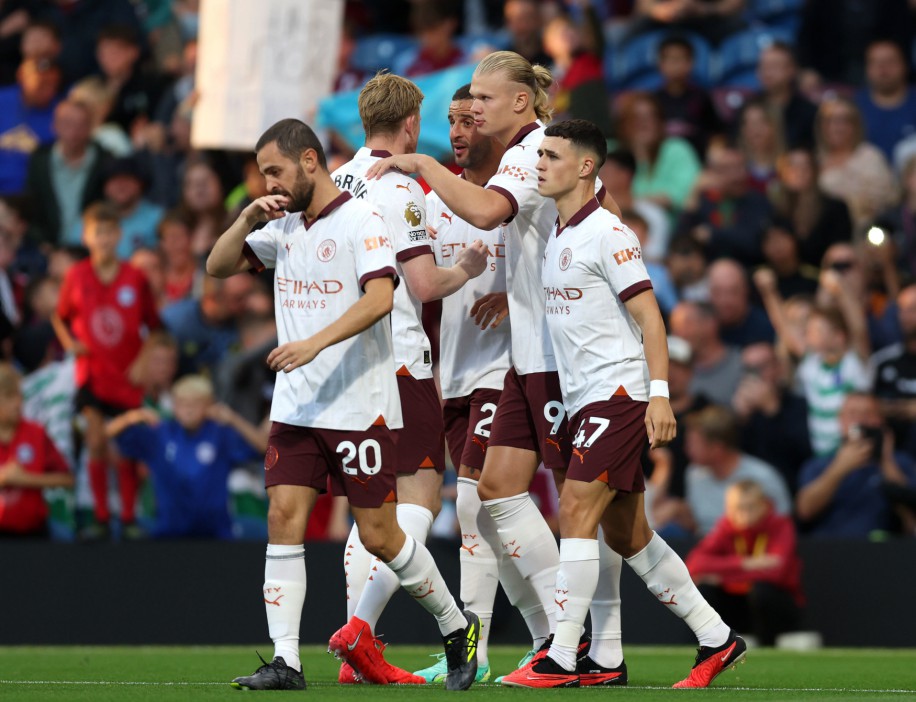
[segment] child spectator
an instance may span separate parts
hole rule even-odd
[[[77,385],[76,408],[85,421],[85,439],[89,456],[89,477],[95,503],[95,516],[98,523],[83,534],[86,539],[106,538],[109,532],[108,484],[109,450],[104,427],[104,417],[117,415],[140,404],[143,390],[129,381],[127,375],[141,348],[143,327],[154,329],[161,325],[149,285],[142,273],[129,264],[119,261],[116,254],[120,233],[118,212],[106,204],[98,203],[89,207],[84,216],[84,238],[90,257],[73,265],[65,276],[53,325],[63,347],[77,356]],[[138,481],[135,464],[122,458],[117,464],[122,513],[121,518],[123,533],[130,536],[134,530],[135,509]]]
[[[660,263],[649,261],[645,261],[646,268],[653,285],[653,289],[663,314],[667,317],[678,302],[677,291],[665,266]],[[642,252],[646,250],[650,244],[650,233],[648,221],[638,213],[632,210],[622,210],[622,218],[637,236]]]
[[[192,241],[193,219],[188,213],[179,209],[173,209],[166,213],[159,225],[158,231],[159,245],[164,257],[165,275],[165,303],[170,304],[191,297],[196,287],[202,286],[202,274],[192,250]]]
[[[20,384],[20,376],[9,363],[0,363],[0,535],[33,536],[48,536],[47,520],[48,512],[41,489],[57,487],[71,488],[75,482],[67,464],[41,425],[22,418],[23,399]]]
[[[674,35],[662,40],[658,50],[658,68],[665,84],[654,93],[662,106],[665,119],[666,134],[671,137],[680,137],[690,142],[700,159],[705,154],[709,138],[722,130],[723,125],[707,92],[690,81],[695,59],[693,45],[685,38]]]
[[[725,496],[725,515],[687,557],[685,564],[707,601],[743,632],[755,635],[761,645],[772,646],[777,635],[795,629],[800,617],[800,608],[804,600],[800,581],[801,563],[796,551],[796,533],[791,517],[776,514],[759,484],[746,479],[729,486]]]
[[[242,418],[225,405],[214,404],[212,383],[203,376],[185,376],[172,386],[175,418],[162,420],[158,414],[147,408],[131,410],[108,422],[107,435],[117,438],[118,447],[124,454],[149,466],[156,500],[156,515],[152,535],[159,538],[195,537],[228,539],[232,537],[231,518],[228,507],[228,480],[230,471],[237,465],[250,460],[267,449],[267,434]]]
[[[171,394],[171,388],[176,376],[178,364],[178,347],[176,341],[165,331],[160,329],[152,332],[147,336],[140,353],[130,372],[131,380],[143,389],[143,405],[166,417],[171,417],[173,413],[173,400]]]

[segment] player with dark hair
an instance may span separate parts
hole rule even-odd
[[[271,411],[272,428],[264,463],[269,502],[264,598],[271,639],[275,642],[275,657],[251,675],[234,679],[233,687],[253,689],[305,689],[298,647],[300,619],[307,587],[302,537],[310,514],[329,477],[335,494],[347,496],[365,548],[384,562],[411,596],[436,617],[443,636],[448,667],[447,689],[466,689],[475,681],[478,617],[460,612],[425,545],[401,531],[396,518],[395,430],[403,426],[394,366],[389,316],[397,280],[395,256],[388,229],[378,211],[338,190],[326,169],[324,153],[312,130],[299,120],[287,119],[273,126],[258,143],[258,163],[270,194],[253,201],[215,244],[206,264],[209,275],[226,277],[253,269],[275,268],[274,291],[279,344],[266,361],[278,373]],[[364,628],[353,642],[345,642],[338,631],[330,639],[329,650],[346,659],[356,671],[379,669],[381,655],[370,632]]]

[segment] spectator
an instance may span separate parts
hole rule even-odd
[[[131,134],[137,121],[151,118],[162,91],[162,80],[156,75],[143,71],[140,62],[142,47],[139,31],[132,24],[108,24],[99,32],[95,52],[102,76],[114,97],[109,120],[122,128],[127,134]]]
[[[15,67],[19,65],[23,59],[33,57],[24,55],[22,50],[24,33],[30,27],[32,14],[30,4],[24,0],[6,0],[0,7],[0,86],[5,86],[15,82]]]
[[[225,201],[224,206],[228,213],[226,221],[234,221],[245,207],[257,198],[268,194],[265,178],[260,172],[256,157],[253,153],[245,156],[242,167],[243,181],[230,191]]]
[[[35,223],[40,229],[43,242],[53,244],[67,241],[67,234],[76,228],[85,206],[102,198],[103,175],[111,158],[109,154],[91,141],[91,114],[85,106],[68,99],[58,104],[54,112],[53,130],[57,138],[53,144],[42,146],[32,154],[28,167],[27,186],[30,196],[42,205],[35,210]]]
[[[856,102],[865,123],[865,139],[881,150],[888,162],[893,162],[895,147],[901,140],[916,133],[916,91],[911,90],[907,84],[908,67],[906,58],[900,46],[894,42],[884,39],[877,39],[869,44],[866,53],[866,71],[867,85],[859,89],[856,95]]]
[[[139,248],[154,248],[157,243],[157,229],[164,212],[162,207],[151,202],[144,196],[149,183],[148,177],[140,161],[134,157],[125,157],[112,161],[107,167],[104,174],[103,193],[106,201],[115,207],[121,218],[120,223],[122,234],[117,253],[120,260],[128,260]],[[67,237],[66,243],[79,243],[82,239],[82,222]]]
[[[794,492],[800,467],[812,454],[807,422],[808,413],[805,400],[790,391],[785,371],[772,344],[760,342],[747,346],[742,352],[742,378],[730,404],[742,424],[742,449],[747,453],[761,459],[778,470],[790,491]]]
[[[661,311],[667,317],[678,301],[677,292],[667,270],[664,265],[646,260],[645,265],[648,273]],[[644,252],[646,246],[651,244],[648,222],[636,211],[623,210],[621,218],[637,236],[642,251]]]
[[[746,26],[743,16],[746,4],[746,0],[703,0],[699,2],[692,0],[636,0],[634,8],[635,19],[629,33],[632,35],[664,27],[674,27],[698,33],[715,45],[719,44],[723,39]]]
[[[22,32],[20,44],[20,52],[23,59],[58,61],[62,50],[61,36],[59,28],[51,21],[39,19],[32,19]]]
[[[634,198],[632,189],[636,168],[636,162],[631,152],[624,149],[617,149],[609,152],[599,174],[602,182],[622,211],[635,211],[646,221],[648,228],[648,243],[642,247],[643,258],[648,262],[658,262],[664,260],[667,250],[671,232],[670,220],[665,210],[657,204],[645,198]]]
[[[156,500],[156,515],[151,534],[157,538],[232,538],[232,528],[228,505],[228,480],[230,471],[236,466],[267,450],[267,435],[224,405],[214,405],[212,383],[203,376],[186,376],[173,385],[174,418],[163,419],[151,409],[135,409],[111,420],[107,426],[108,437],[118,437],[117,444],[122,453],[146,464],[149,468]]]
[[[778,514],[785,515],[791,511],[791,497],[782,476],[770,465],[741,451],[740,430],[737,419],[729,409],[719,406],[710,406],[687,418],[685,444],[687,454],[690,460],[686,475],[686,500],[697,527],[697,534],[706,535],[724,515],[725,493],[730,485],[745,480],[751,480],[758,483]]]
[[[543,50],[542,37],[543,25],[542,4],[540,0],[506,0],[504,7],[504,19],[505,27],[510,36],[510,43],[508,49],[519,54],[531,63],[549,67],[551,59]]]
[[[547,24],[544,34],[544,49],[552,60],[551,70],[556,82],[556,91],[553,96],[554,119],[575,118],[585,119],[597,124],[606,137],[612,133],[607,93],[605,88],[601,52],[602,48],[602,36],[599,22],[591,6],[586,6],[584,16],[584,26],[577,26],[568,15],[558,15]],[[587,48],[589,43],[598,43],[599,52],[591,51]],[[586,33],[598,38],[597,42],[588,42],[585,37]]]
[[[761,50],[757,71],[762,90],[757,97],[765,101],[770,108],[781,115],[786,146],[791,149],[811,149],[815,146],[814,125],[818,107],[802,95],[798,88],[798,69],[793,49],[788,43],[776,41]]]
[[[163,254],[165,283],[165,300],[168,305],[191,297],[195,291],[200,289],[204,275],[197,263],[192,250],[192,234],[193,220],[184,210],[174,209],[165,214],[158,227],[159,247]]]
[[[83,79],[71,88],[67,97],[84,105],[90,112],[92,116],[92,140],[114,156],[123,157],[133,152],[133,145],[130,138],[121,126],[108,120],[114,103],[115,93],[109,85],[99,76],[91,76]]]
[[[916,458],[916,284],[911,284],[900,292],[897,299],[897,308],[903,341],[878,351],[870,360],[873,393],[879,400],[883,416],[894,433],[895,445],[908,453],[911,457]]]
[[[690,345],[693,358],[693,379],[691,383],[691,391],[696,394],[702,394],[717,404],[726,405],[730,403],[741,377],[741,355],[738,350],[723,343],[719,330],[719,326],[714,308],[709,303],[681,302],[673,310],[670,317],[670,329],[673,334],[687,340]]]
[[[254,424],[259,424],[269,413],[276,375],[267,365],[264,360],[277,344],[277,329],[273,313],[248,312],[239,320],[239,348],[229,351],[214,370],[217,398],[226,405],[238,408],[239,413]]]
[[[715,312],[723,342],[731,346],[744,347],[758,342],[772,343],[774,339],[774,330],[763,310],[751,302],[750,284],[745,269],[733,259],[719,259],[710,266],[708,276],[709,281],[710,303]]]
[[[893,512],[885,492],[887,485],[916,487],[916,467],[912,458],[894,450],[893,434],[883,426],[878,399],[865,393],[855,392],[845,396],[839,416],[843,441],[833,453],[812,459],[803,466],[799,480],[799,489],[796,499],[796,510],[799,520],[806,525],[808,533],[814,536],[842,538],[860,538],[891,529]]]
[[[797,539],[793,522],[789,517],[775,514],[768,498],[757,483],[749,480],[732,484],[726,491],[724,516],[686,558],[686,565],[704,597],[717,611],[742,632],[753,634],[763,646],[773,646],[777,635],[794,630],[798,625],[804,598],[801,586],[801,562],[797,553]]]
[[[878,148],[864,140],[864,129],[860,112],[853,102],[842,98],[833,98],[823,102],[819,108],[816,127],[820,166],[819,186],[828,195],[844,200],[849,210],[856,232],[861,236],[877,214],[897,201],[897,186],[889,166],[884,156]]]
[[[178,348],[174,339],[165,331],[160,329],[151,332],[145,340],[137,360],[130,370],[130,380],[143,389],[143,406],[152,409],[160,416],[171,417],[173,413],[173,401],[171,390],[178,369]]]
[[[802,79],[805,91],[817,92],[832,84],[855,85],[863,84],[865,78],[864,61],[868,44],[876,37],[891,39],[902,47],[911,47],[913,38],[913,25],[907,0],[896,0],[841,2],[834,0],[807,0],[803,6],[801,25],[796,39],[800,64],[804,69]]]
[[[104,419],[139,406],[143,391],[128,380],[128,371],[141,350],[143,329],[155,329],[161,324],[149,286],[143,274],[131,266],[118,260],[116,252],[120,236],[118,212],[109,205],[98,202],[87,209],[84,219],[84,239],[91,256],[71,267],[64,281],[53,325],[63,348],[77,357],[76,382],[77,387],[76,408],[85,421],[84,438],[87,448],[90,485],[93,493],[96,524],[85,528],[80,536],[88,540],[106,539],[109,535],[108,472],[110,455],[104,428]],[[131,460],[119,459],[117,465],[121,510],[122,534],[130,539],[139,535],[135,522],[135,505],[138,487],[136,467]]]
[[[903,188],[903,196],[899,204],[886,211],[878,220],[881,224],[889,229],[893,236],[899,259],[901,270],[911,272],[916,271],[916,152],[906,162],[902,170],[901,177]]]
[[[55,487],[70,488],[75,484],[67,463],[48,436],[41,425],[24,419],[22,415],[23,400],[19,375],[9,363],[0,363],[0,536],[17,536],[47,537],[48,533],[48,510],[42,493],[42,489]]]
[[[165,280],[163,256],[161,250],[146,247],[142,247],[135,250],[128,260],[130,264],[141,272],[147,280],[157,310],[161,310],[165,305]]]
[[[772,215],[772,209],[766,197],[748,187],[748,176],[742,151],[722,140],[713,140],[708,149],[706,168],[695,184],[694,203],[687,206],[679,224],[681,231],[690,233],[703,245],[710,256],[734,258],[745,266],[755,266],[762,260],[761,245],[763,230]]]
[[[13,339],[12,358],[15,363],[24,373],[29,374],[49,364],[60,361],[64,358],[63,350],[55,335],[51,320],[57,306],[60,286],[59,282],[47,276],[42,276],[32,280],[26,290],[23,314],[24,320],[22,326],[17,330]],[[67,411],[72,416],[72,410]],[[29,414],[32,419],[37,418]],[[72,376],[70,382],[72,386]]]
[[[680,234],[671,241],[665,263],[672,281],[678,293],[679,299],[696,302],[705,302],[709,300],[708,281],[706,274],[706,261],[703,247],[689,234]]]
[[[205,276],[200,299],[186,298],[167,307],[162,312],[163,323],[177,341],[180,353],[179,374],[206,372],[224,358],[228,350],[239,342],[238,320],[246,309],[247,300],[255,284],[250,276],[234,276],[224,280]]]
[[[461,14],[461,5],[454,0],[414,0],[411,5],[411,24],[420,44],[419,54],[404,71],[405,76],[414,77],[445,69],[458,64],[463,58],[463,52],[455,42],[455,35],[459,27]]]
[[[14,259],[10,268],[11,274],[23,285],[27,285],[32,279],[45,273],[47,269],[47,258],[38,245],[40,240],[36,229],[33,225],[33,204],[27,196],[0,196],[0,237],[5,237],[14,254]]]
[[[693,532],[693,523],[684,502],[686,469],[689,462],[684,445],[684,433],[680,430],[673,440],[665,447],[650,452],[650,461],[653,466],[650,484],[658,488],[655,497],[651,502],[647,494],[647,505],[653,526],[660,528],[667,525],[670,533],[671,525],[676,525],[681,536]],[[680,337],[668,336],[669,365],[669,384],[670,404],[679,428],[683,427],[686,417],[710,405],[709,400],[704,395],[695,393],[691,388],[692,375],[692,355],[689,343]]]
[[[187,164],[182,183],[181,206],[193,219],[192,238],[192,250],[197,257],[203,257],[209,252],[222,230],[226,215],[223,188],[219,175],[214,165],[205,158],[199,157]]]
[[[633,183],[633,192],[636,197],[648,199],[663,207],[672,213],[678,213],[683,206],[700,172],[700,163],[689,143],[679,137],[665,137],[664,116],[658,100],[649,93],[632,93],[624,100],[620,110],[618,134],[623,146],[632,152],[637,162],[636,176]]]
[[[360,89],[371,76],[367,75],[364,71],[353,66],[351,62],[357,47],[358,37],[358,30],[356,24],[351,20],[345,17],[341,33],[338,55],[337,68],[334,85],[334,92],[344,92]]]
[[[675,34],[662,40],[658,49],[658,68],[665,83],[654,93],[661,105],[665,120],[666,136],[683,138],[691,143],[699,159],[705,154],[709,138],[722,130],[723,125],[707,92],[690,81],[694,65],[694,48],[688,40]]]
[[[837,242],[849,242],[852,237],[852,220],[845,202],[825,194],[819,185],[819,175],[817,162],[813,152],[800,148],[794,148],[779,158],[777,172],[779,177],[770,190],[770,198],[776,214],[790,222],[799,242],[799,253],[802,261],[812,266],[820,266],[824,254],[830,245]]]
[[[799,295],[813,296],[818,286],[819,269],[804,263],[800,260],[798,239],[794,234],[789,222],[776,219],[770,223],[764,233],[762,250],[765,262],[775,279],[775,286],[783,299]]]
[[[16,85],[0,88],[0,195],[19,194],[25,186],[30,156],[41,146],[51,143],[54,138],[53,120],[61,85],[61,72],[59,66],[47,59],[25,59],[16,71]]]
[[[751,187],[765,195],[771,183],[775,178],[778,159],[785,150],[785,141],[781,120],[762,98],[755,98],[745,103],[738,117],[738,145],[744,155]]]

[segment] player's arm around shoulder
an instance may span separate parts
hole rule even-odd
[[[268,223],[286,216],[285,210],[289,203],[285,196],[277,195],[266,195],[255,200],[247,206],[229,228],[219,237],[207,259],[206,268],[208,275],[219,278],[225,278],[250,269],[252,265],[243,253],[246,239],[258,223]]]

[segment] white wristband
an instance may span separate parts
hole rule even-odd
[[[668,382],[663,380],[650,380],[649,397],[658,397],[669,398],[669,393]]]

